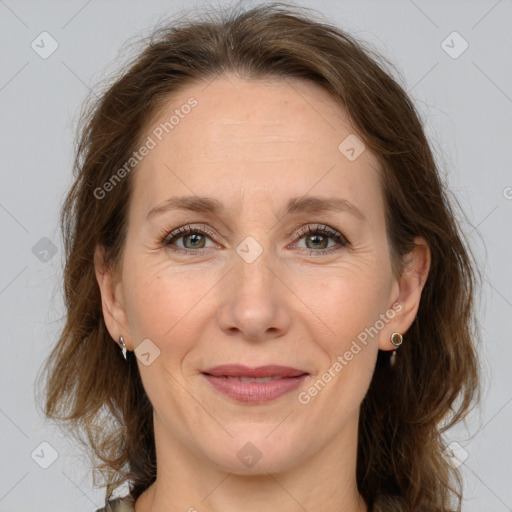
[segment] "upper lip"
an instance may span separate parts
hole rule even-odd
[[[213,376],[262,378],[267,377],[278,377],[282,378],[299,376],[308,373],[302,370],[291,367],[276,365],[268,365],[256,367],[249,367],[237,364],[226,364],[211,368],[202,372]]]

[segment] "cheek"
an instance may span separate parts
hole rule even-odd
[[[339,349],[357,337],[359,333],[373,325],[386,311],[391,282],[383,272],[379,272],[376,268],[366,266],[354,271],[348,271],[344,269],[336,274],[331,273],[314,279],[308,278],[297,280],[297,287],[293,287],[299,296],[308,298],[305,301],[310,309],[314,312],[319,319],[320,328],[326,333],[325,339],[332,341],[333,348]]]
[[[150,338],[159,346],[166,339],[172,338],[174,333],[185,323],[187,315],[210,287],[204,279],[198,280],[193,277],[190,272],[181,268],[171,269],[167,265],[147,266],[137,266],[133,264],[127,270],[126,300],[126,311],[132,335],[136,343],[145,338]]]
[[[311,310],[320,311],[321,325],[315,336],[315,342],[322,355],[318,360],[322,362],[318,368],[318,373],[299,397],[299,403],[303,404],[310,413],[314,411],[329,411],[331,420],[325,429],[332,429],[331,435],[335,435],[336,429],[358,410],[371,382],[378,352],[377,333],[372,329],[386,311],[386,297],[385,292],[388,288],[385,280],[379,280],[375,272],[363,275],[326,280],[323,287],[323,294],[312,297]]]
[[[318,267],[307,273],[297,268],[285,277],[285,281],[294,283],[289,293],[284,289],[283,306],[294,309],[287,312],[301,322],[305,322],[318,342],[326,345],[327,351],[340,350],[366,328],[371,327],[385,310],[390,281],[372,260],[350,264],[345,263],[336,269]],[[219,290],[213,288],[225,286],[226,282],[221,279],[223,273],[183,267],[173,267],[165,260],[151,266],[142,259],[133,258],[125,267],[125,305],[131,333],[135,344],[148,337],[163,349],[175,338],[186,341],[183,331],[188,332],[187,324],[191,329],[190,320],[202,310],[206,316],[217,309],[220,304],[211,304]],[[290,294],[287,300],[286,293]]]
[[[168,404],[183,421],[190,397],[184,390],[181,375],[181,364],[197,338],[197,334],[190,331],[190,322],[193,318],[193,307],[205,292],[198,296],[198,289],[190,279],[190,273],[179,269],[171,271],[168,266],[160,264],[156,266],[146,264],[138,267],[131,265],[127,268],[126,302],[126,311],[132,338],[136,347],[142,340],[149,339],[159,348],[158,356],[148,367],[138,361],[140,376],[150,399],[153,404]],[[202,282],[197,279],[197,287]]]
[[[319,312],[322,322],[324,335],[320,334],[315,338],[319,348],[324,354],[322,367],[318,376],[319,382],[313,386],[304,398],[306,402],[321,393],[317,406],[335,410],[342,416],[358,408],[366,393],[372,377],[378,351],[378,339],[379,333],[385,324],[381,320],[386,313],[391,281],[387,274],[376,272],[376,269],[365,268],[359,272],[346,273],[342,276],[325,280],[321,287],[324,292],[315,295],[311,309]],[[324,387],[329,388],[329,392],[323,393]],[[340,402],[346,406],[339,408]]]
[[[176,310],[176,301],[166,292],[164,284],[159,276],[155,276],[147,279],[133,279],[130,285],[126,287],[126,306],[127,316],[134,344],[145,338],[149,338],[158,343],[159,334],[165,326],[169,324],[171,317]]]

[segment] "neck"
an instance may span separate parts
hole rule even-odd
[[[356,478],[357,432],[357,417],[337,436],[311,457],[302,459],[297,453],[297,463],[285,469],[274,471],[264,471],[260,474],[247,475],[235,474],[221,469],[210,461],[196,456],[166,432],[155,416],[155,437],[158,466],[157,478],[154,484],[140,496],[135,505],[136,512],[161,512],[175,510],[194,512],[233,512],[243,510],[247,512],[260,512],[264,510],[276,510],[286,512],[367,512],[367,506],[357,489]]]

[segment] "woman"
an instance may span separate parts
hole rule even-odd
[[[156,31],[146,48],[91,108],[81,133],[76,163],[76,179],[63,207],[62,225],[66,243],[65,291],[68,322],[48,362],[46,415],[66,421],[83,433],[107,487],[105,510],[153,511],[175,510],[384,511],[460,511],[460,475],[446,462],[441,432],[465,417],[478,394],[473,322],[474,267],[443,189],[420,119],[405,92],[363,47],[343,32],[290,5],[272,4],[221,17],[190,20]],[[130,496],[111,500],[113,490],[129,482]]]

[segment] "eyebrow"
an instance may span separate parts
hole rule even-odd
[[[353,215],[361,220],[367,220],[362,212],[353,204],[348,200],[337,197],[304,196],[289,199],[286,206],[286,214],[291,215],[301,213],[317,213],[338,212],[345,211]],[[225,212],[226,208],[221,202],[216,199],[208,197],[193,195],[187,196],[179,196],[169,198],[149,211],[146,218],[149,219],[158,214],[164,213],[169,211],[182,209],[190,211],[219,215]]]

